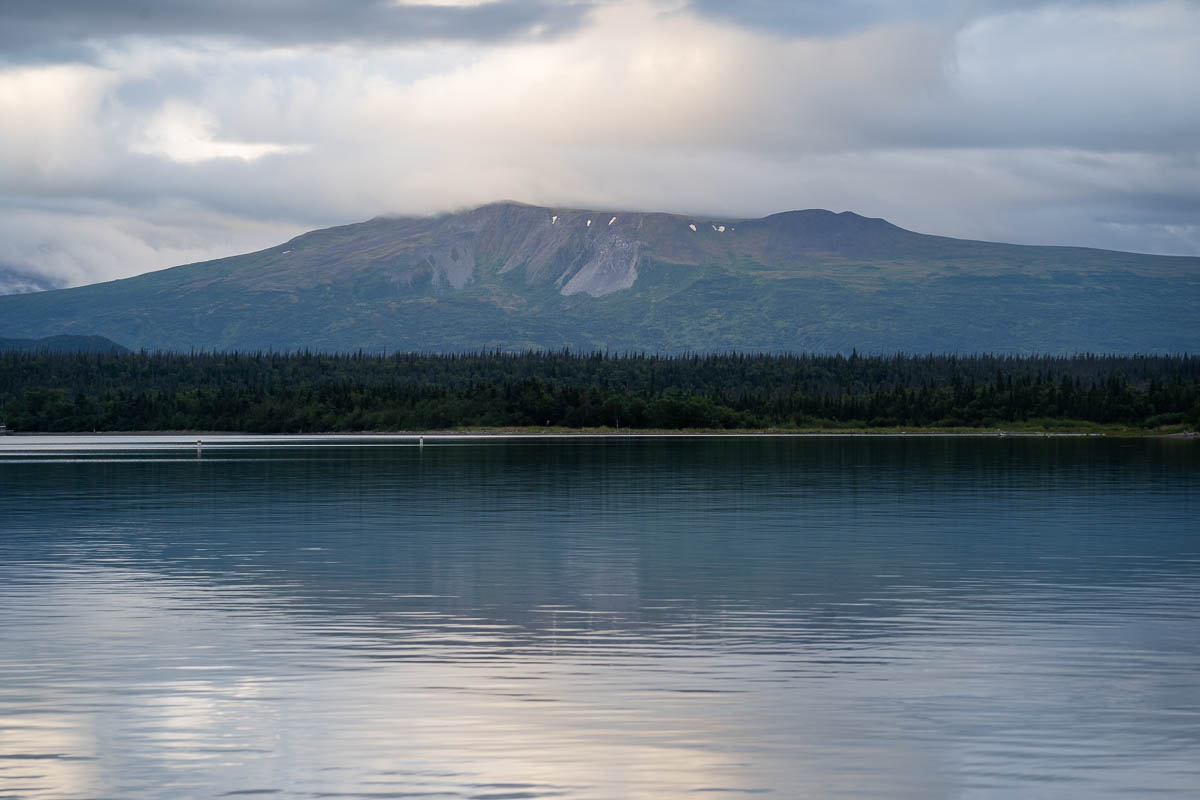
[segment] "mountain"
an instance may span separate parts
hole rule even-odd
[[[76,288],[0,297],[0,336],[33,337],[84,332],[101,334],[135,348],[166,349],[433,351],[534,348],[626,351],[800,351],[1065,353],[1083,351],[1167,353],[1200,351],[1200,258],[1153,256],[1080,248],[1008,245],[917,234],[879,219],[819,210],[785,212],[759,219],[713,219],[658,213],[555,209],[502,202],[461,213],[422,218],[383,218],[308,233],[260,252],[167,269],[123,280]]]
[[[25,352],[38,353],[42,352],[63,353],[93,352],[100,353],[128,353],[128,349],[104,337],[94,336],[59,335],[36,339],[22,339],[0,338],[0,353],[11,352]]]

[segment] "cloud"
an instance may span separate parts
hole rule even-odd
[[[927,18],[931,3],[897,3],[886,0],[850,0],[846,2],[830,3],[819,0],[791,0],[787,3],[776,0],[742,0],[732,3],[721,0],[692,0],[689,7],[702,15],[779,34],[783,33],[810,37],[839,35],[901,19]]]
[[[216,138],[217,119],[200,107],[171,102],[155,113],[145,126],[142,137],[130,145],[130,152],[164,157],[175,162],[189,164],[218,159],[239,159],[247,163],[268,155],[304,152],[307,146],[270,143],[220,140]]]
[[[106,120],[105,103],[111,92],[120,82],[120,76],[110,71],[83,65],[55,65],[46,67],[0,70],[0,182],[9,191],[44,188],[54,190],[67,190],[95,176],[102,167]]]
[[[92,201],[59,202],[36,208],[0,208],[0,294],[39,288],[78,285],[135,275],[156,269],[261,249],[300,234],[304,227],[290,223],[248,219],[240,215],[223,214],[186,201],[168,200],[142,205]]]
[[[688,7],[700,15],[785,36],[819,37],[836,36],[890,24],[943,22],[957,28],[973,19],[1047,7],[1071,8],[1084,7],[1116,7],[1136,5],[1139,0],[970,0],[909,0],[903,3],[892,0],[843,0],[834,4],[817,0],[743,0],[733,3],[722,0],[689,0]]]
[[[1160,2],[1099,7],[1056,6],[987,17],[969,24],[956,36],[952,78],[963,108],[976,123],[969,130],[976,143],[1051,144],[1099,150],[1196,152],[1200,125],[1200,57],[1200,5],[1184,2]]]
[[[493,41],[551,36],[578,26],[588,13],[588,3],[547,0],[502,0],[409,2],[405,0],[269,0],[249,3],[242,0],[169,0],[163,3],[140,0],[5,0],[3,25],[0,29],[0,54],[15,60],[85,57],[104,42],[130,38],[197,38],[212,37],[286,45],[356,42],[391,45],[429,40]]]
[[[168,6],[175,35],[97,38],[88,61],[0,68],[0,261],[24,274],[80,282],[273,244],[268,237],[390,213],[428,213],[500,199],[748,216],[807,206],[854,210],[926,232],[975,238],[1200,254],[1200,104],[1200,6],[1193,2],[976,4],[947,24],[930,11],[879,2],[859,4],[863,24],[839,25],[820,35],[795,35],[784,13],[777,31],[727,20],[694,5],[631,0],[573,8],[579,24],[534,38],[387,42],[376,36],[367,47],[338,19],[319,43],[284,34],[248,48],[201,25],[184,37],[187,2]],[[379,4],[357,3],[346,14],[386,13]],[[297,13],[311,22],[319,4],[307,3]],[[100,33],[119,26],[100,19]]]
[[[60,288],[65,284],[55,281],[44,276],[34,276],[0,265],[0,295],[30,293],[56,288]]]

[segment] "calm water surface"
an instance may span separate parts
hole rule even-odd
[[[329,797],[408,798],[677,798],[714,797],[1061,798],[1200,797],[1200,443],[1184,441],[934,438],[470,440],[207,443],[203,452],[155,441],[0,439],[0,798]]]

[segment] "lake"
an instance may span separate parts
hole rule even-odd
[[[349,798],[1004,798],[1197,797],[1200,781],[1200,442],[1171,440],[1019,437],[437,438],[211,438],[199,450],[184,437],[0,437],[0,798],[326,797]]]

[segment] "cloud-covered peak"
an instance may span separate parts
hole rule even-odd
[[[12,2],[4,3],[0,71],[0,264],[76,284],[266,246],[283,234],[395,212],[424,214],[509,198],[555,206],[633,208],[745,217],[807,207],[848,209],[916,230],[962,237],[1173,253],[1200,253],[1200,47],[1200,5],[1190,0],[1107,2],[860,2],[835,4],[630,0],[562,4],[529,0],[401,2],[303,0],[299,2]]]

